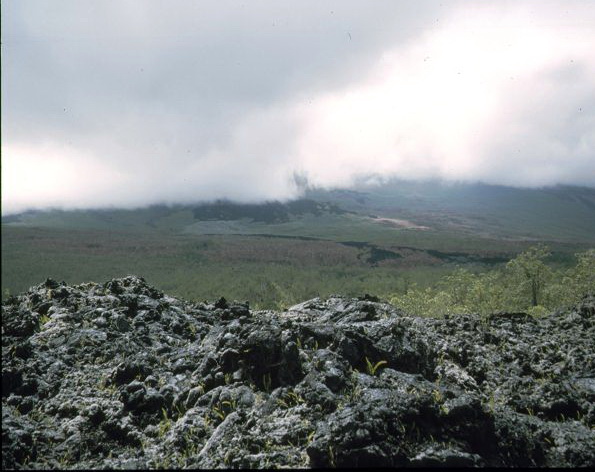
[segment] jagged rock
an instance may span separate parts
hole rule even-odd
[[[72,286],[49,279],[25,293],[8,298],[2,305],[2,468],[164,468],[364,467],[377,466],[448,467],[487,466],[594,467],[595,459],[595,298],[589,296],[573,309],[537,318],[522,314],[497,314],[484,318],[464,314],[435,320],[412,317],[375,297],[312,299],[280,313],[250,310],[247,304],[220,299],[214,303],[189,303],[163,294],[138,277],[130,276],[100,284],[90,283]]]

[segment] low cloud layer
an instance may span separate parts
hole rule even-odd
[[[595,186],[595,4],[585,1],[412,2],[374,1],[237,2],[153,1],[13,1],[2,2],[2,214],[33,208],[120,206],[124,207],[225,198],[248,201],[298,196],[294,175],[305,176],[312,185],[347,186],[359,176],[375,174],[405,178],[437,178],[525,186],[568,184]]]

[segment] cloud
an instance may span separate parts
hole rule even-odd
[[[248,201],[298,196],[294,173],[307,176],[310,183],[325,186],[348,185],[363,174],[395,175],[405,178],[438,178],[530,186],[560,183],[595,185],[595,58],[594,7],[586,2],[453,2],[444,7],[435,2],[362,2],[166,2],[111,1],[97,2],[2,2],[3,70],[2,213],[33,207],[137,206],[160,202],[187,202],[224,197]]]
[[[507,18],[487,7],[469,19],[466,9],[455,12],[446,26],[384,53],[373,71],[358,84],[317,96],[316,104],[294,107],[303,125],[298,133],[295,160],[316,185],[347,185],[362,173],[394,174],[406,178],[438,178],[460,180],[481,180],[485,182],[512,185],[537,186],[561,183],[595,185],[595,64],[594,57],[595,32],[582,28],[558,26],[555,30],[548,26],[557,12],[548,12],[533,26],[522,10]]]

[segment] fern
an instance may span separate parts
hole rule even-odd
[[[382,366],[388,364],[387,361],[383,360],[380,361],[375,364],[374,364],[366,357],[365,359],[368,373],[373,376],[376,375],[377,370]]]

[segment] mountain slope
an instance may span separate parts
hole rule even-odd
[[[112,209],[65,211],[33,211],[2,218],[2,296],[24,290],[44,277],[53,277],[74,283],[140,273],[154,284],[175,295],[193,299],[202,299],[219,295],[250,300],[267,309],[317,295],[374,293],[388,296],[396,290],[406,290],[413,282],[428,287],[441,276],[459,266],[478,272],[504,263],[538,241],[547,243],[554,254],[549,262],[565,265],[574,263],[574,254],[595,246],[595,189],[568,187],[529,190],[480,185],[452,185],[391,181],[379,186],[364,185],[348,190],[307,189],[304,198],[295,201],[248,204],[220,201],[189,205],[158,205],[136,209]]]
[[[436,233],[457,234],[490,239],[544,240],[578,243],[593,243],[595,239],[595,189],[563,186],[535,189],[517,188],[479,184],[449,184],[438,182],[416,182],[391,180],[379,185],[360,185],[350,189],[307,189],[303,199],[286,202],[266,202],[259,204],[240,204],[228,201],[218,201],[192,205],[154,206],[132,210],[113,209],[68,211],[53,210],[48,212],[32,211],[3,218],[3,224],[29,226],[81,229],[115,229],[130,231],[160,230],[206,234],[255,233],[284,234],[335,239],[344,231],[356,227],[362,241],[386,240],[398,230],[429,231]]]
[[[415,224],[428,226],[437,230],[456,230],[475,235],[489,237],[546,239],[564,241],[595,241],[595,188],[561,186],[538,189],[517,188],[480,184],[450,184],[439,182],[416,182],[392,180],[380,185],[359,185],[350,190],[334,190],[328,191],[312,190],[306,194],[309,198],[336,203],[344,209],[364,214],[372,213],[387,217],[410,218]]]

